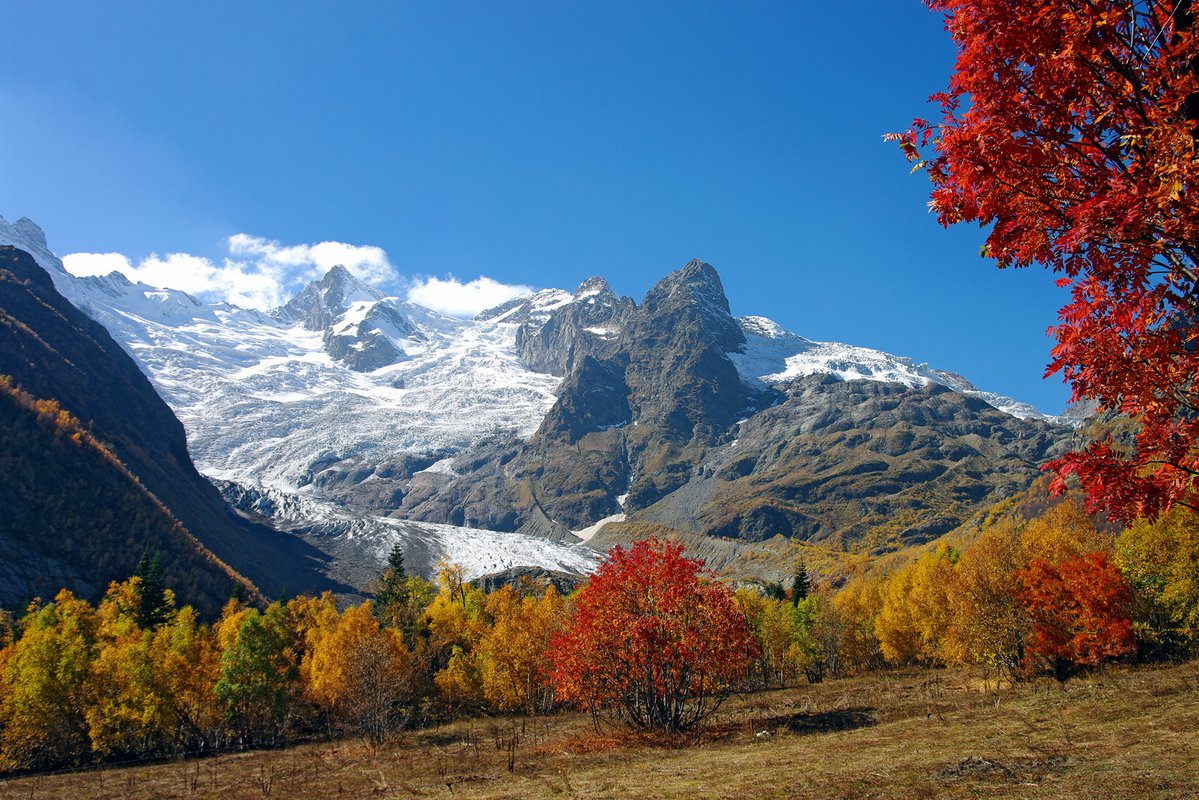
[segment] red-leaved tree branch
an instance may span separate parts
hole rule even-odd
[[[942,13],[959,53],[948,89],[931,97],[943,110],[940,122],[917,119],[909,132],[888,135],[933,181],[930,206],[943,225],[973,221],[990,227],[983,252],[1004,267],[1045,266],[1060,274],[1059,285],[1071,287],[1071,298],[1051,331],[1057,339],[1046,375],[1059,373],[1072,384],[1074,400],[1090,400],[1135,422],[1131,435],[1118,438],[1109,433],[1051,463],[1058,492],[1072,474],[1081,482],[1092,507],[1125,520],[1163,515],[1173,504],[1199,508],[1199,341],[1199,209],[1196,140],[1199,135],[1199,43],[1188,0],[926,0],[931,9]]]

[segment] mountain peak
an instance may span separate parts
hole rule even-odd
[[[330,268],[320,281],[322,285],[330,285],[334,283],[347,281],[348,280],[353,281],[357,280],[344,265],[338,264]]]
[[[612,292],[609,284],[604,278],[597,276],[593,276],[584,280],[577,288],[573,294],[573,299],[576,301],[590,297],[606,293],[611,294]]]
[[[38,246],[43,249],[48,249],[48,246],[45,234],[42,228],[29,218],[23,216],[12,226],[15,231],[20,234],[31,244]]]
[[[664,304],[682,302],[711,308],[725,315],[729,315],[729,306],[719,274],[712,266],[698,259],[692,259],[681,268],[671,273],[657,283],[646,296],[643,304],[652,310]]]
[[[376,302],[385,298],[385,294],[361,281],[342,265],[335,265],[318,281],[311,282],[283,306],[271,313],[276,317],[289,322],[304,321],[306,328],[313,330],[324,330],[334,318],[344,312],[355,302]]]
[[[41,227],[27,217],[22,217],[14,223],[10,223],[0,215],[0,244],[8,244],[30,253],[41,267],[52,275],[66,272],[61,262],[49,249],[45,234]]]

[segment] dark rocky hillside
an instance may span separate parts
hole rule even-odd
[[[52,402],[36,400],[13,386],[7,378],[0,378],[0,475],[0,504],[5,509],[0,538],[0,608],[20,610],[36,596],[48,601],[64,586],[94,602],[103,592],[108,582],[130,576],[143,552],[159,554],[166,582],[180,598],[212,617],[238,586],[252,599],[258,591],[204,548],[109,450],[90,435],[75,418]]]
[[[1040,465],[1062,449],[1061,429],[1043,422],[1019,420],[996,410],[980,400],[934,385],[919,389],[867,381],[841,381],[827,376],[810,376],[790,384],[784,401],[751,417],[737,427],[736,440],[710,451],[702,469],[693,474],[686,486],[636,515],[643,522],[752,543],[780,535],[847,549],[885,550],[929,541],[959,526],[977,511],[1025,490],[1039,473]]]
[[[129,356],[120,348],[103,327],[80,312],[56,291],[49,275],[24,251],[6,246],[0,250],[0,372],[35,399],[53,400],[78,420],[202,546],[252,581],[268,595],[333,587],[320,576],[320,554],[290,536],[246,523],[228,510],[216,489],[196,472],[188,454],[183,428]],[[130,565],[135,564],[143,546],[122,527],[123,520],[109,508],[94,508],[96,527],[89,530],[85,523],[61,531],[55,519],[24,518],[18,533],[14,517],[6,513],[0,521],[0,539],[12,541],[14,537],[62,539],[63,571],[77,574],[87,589],[127,575],[114,567],[103,574],[78,555],[94,547],[70,540],[82,535],[132,550]],[[32,470],[41,453],[8,452],[10,469]],[[184,592],[183,601],[212,605],[216,596],[189,597]],[[62,494],[62,486],[45,486],[48,495]],[[217,577],[231,587],[228,574]],[[72,472],[63,461],[61,470]]]

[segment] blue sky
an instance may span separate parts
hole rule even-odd
[[[1059,378],[1040,379],[1052,342],[1044,334],[1066,297],[1043,270],[1000,271],[977,256],[984,235],[976,227],[944,231],[926,209],[928,185],[880,135],[904,128],[947,79],[954,55],[940,21],[917,0],[864,0],[858,3],[286,2],[0,2],[0,214],[39,221],[57,253],[121,253],[134,265],[157,253],[157,269],[188,269],[186,254],[215,264],[230,256],[228,237],[242,233],[277,250],[328,241],[379,248],[401,281],[433,277],[569,288],[596,273],[638,300],[659,277],[696,256],[718,267],[735,313],[765,315],[803,336],[875,347],[962,373],[977,384],[1057,412],[1069,397]]]

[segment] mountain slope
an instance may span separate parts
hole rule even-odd
[[[182,426],[133,362],[102,326],[87,317],[57,292],[49,276],[26,251],[0,245],[0,305],[6,332],[0,340],[0,371],[34,398],[53,400],[85,425],[174,517],[207,548],[272,595],[281,590],[330,586],[318,575],[319,553],[284,535],[246,524],[229,513],[216,489],[197,473],[189,458]]]
[[[49,599],[64,587],[95,601],[110,581],[123,579],[132,574],[143,551],[160,555],[165,581],[181,601],[195,605],[203,613],[213,617],[238,585],[253,599],[258,591],[200,545],[126,467],[71,416],[52,401],[36,400],[13,385],[7,377],[0,377],[0,475],[0,506],[6,510],[0,528],[0,608],[20,610],[34,597]],[[0,325],[7,327],[10,321],[0,309]]]
[[[981,400],[932,383],[920,388],[870,381],[845,381],[829,376],[815,375],[794,379],[781,402],[738,423],[736,438],[708,452],[703,466],[679,492],[642,511],[635,519],[676,529],[753,543],[779,535],[832,546],[838,549],[883,551],[929,541],[955,528],[979,510],[1022,491],[1039,475],[1039,466],[1065,446],[1060,429],[1039,421],[1022,421],[994,409]]]
[[[593,538],[597,521],[622,520],[624,530],[648,530],[652,526],[749,544],[780,535],[852,550],[885,550],[925,541],[949,531],[983,507],[1024,489],[1036,476],[1042,463],[1060,450],[1065,430],[1011,400],[1001,412],[961,377],[880,352],[802,339],[761,318],[732,319],[718,276],[710,266],[694,261],[660,281],[639,306],[604,299],[604,285],[590,281],[539,324],[553,332],[544,336],[522,323],[523,341],[543,349],[525,357],[566,370],[557,401],[528,441],[510,440],[465,453],[452,462],[455,478],[442,478],[435,491],[406,496],[400,514],[437,522],[458,513],[460,523],[497,525],[560,537],[575,530],[601,548],[606,537]],[[597,298],[597,311],[577,305],[581,295]],[[1029,420],[1012,414],[1028,410]]]

